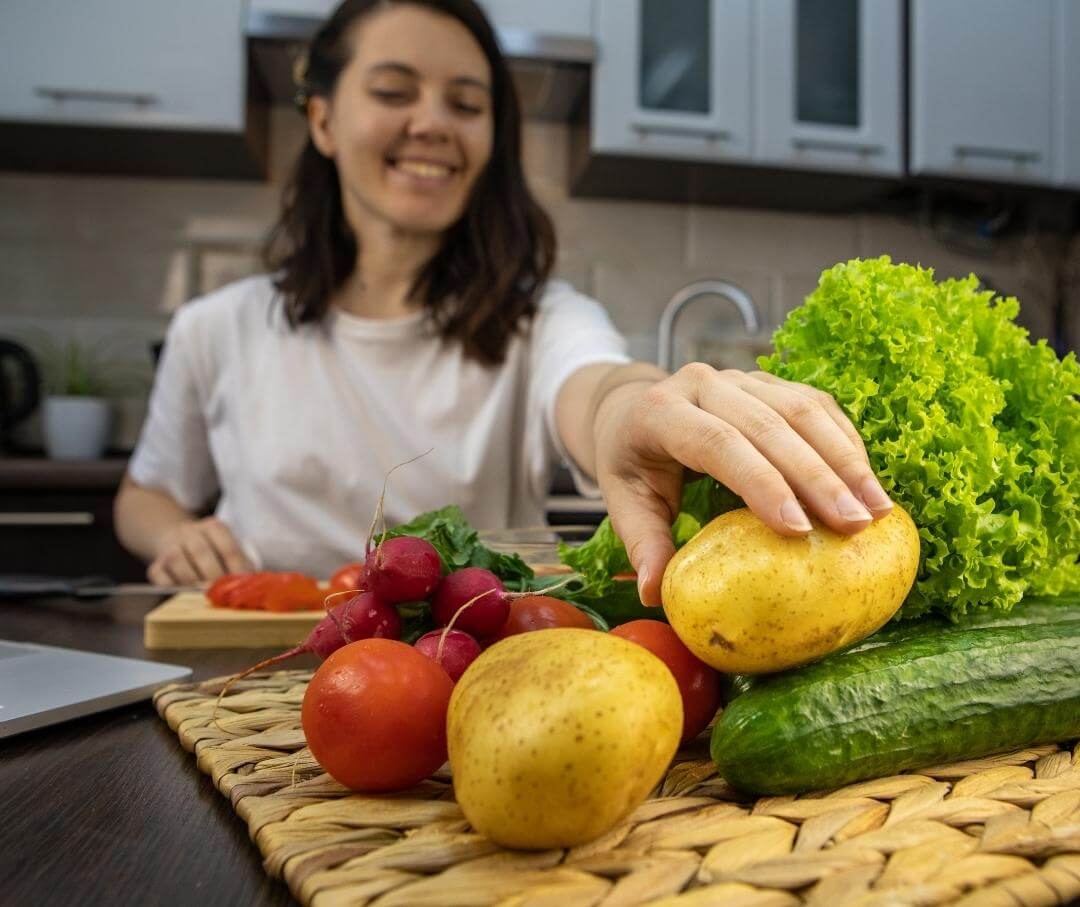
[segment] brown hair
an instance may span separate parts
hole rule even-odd
[[[551,271],[555,256],[555,238],[551,220],[529,192],[521,165],[521,115],[513,80],[489,22],[473,0],[345,0],[322,26],[311,43],[300,86],[299,104],[315,95],[330,96],[351,55],[347,34],[359,19],[391,4],[406,3],[429,8],[459,20],[478,41],[491,67],[494,131],[491,158],[477,179],[462,217],[447,230],[440,248],[420,272],[413,287],[444,339],[461,341],[467,356],[491,366],[503,362],[508,344],[522,321],[535,315],[539,295]],[[282,295],[290,326],[320,321],[328,310],[331,297],[356,268],[357,241],[344,216],[337,166],[317,150],[309,136],[284,191],[282,212],[267,241],[263,256]]]

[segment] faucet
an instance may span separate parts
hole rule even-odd
[[[674,327],[677,319],[687,305],[694,300],[707,296],[718,296],[731,302],[738,310],[742,317],[748,333],[755,334],[761,329],[756,308],[749,295],[739,287],[726,281],[715,279],[706,279],[692,283],[678,291],[667,304],[661,316],[659,327],[658,362],[660,367],[670,372],[674,356]]]

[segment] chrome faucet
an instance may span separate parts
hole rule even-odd
[[[658,365],[670,372],[674,357],[674,328],[676,320],[689,303],[699,298],[707,296],[718,296],[731,302],[739,311],[749,334],[756,334],[760,328],[760,322],[756,307],[748,294],[739,287],[726,281],[715,279],[705,279],[691,284],[678,291],[667,304],[660,318],[658,352]]]

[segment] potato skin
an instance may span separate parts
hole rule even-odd
[[[635,809],[662,778],[678,746],[682,728],[682,705],[678,687],[669,669],[643,646],[594,630],[559,627],[511,636],[484,651],[459,680],[450,701],[447,719],[448,745],[456,800],[475,829],[503,847],[541,849],[573,846],[599,837]]]
[[[768,673],[802,665],[856,642],[885,624],[899,608],[916,579],[920,551],[918,531],[909,515],[895,502],[891,513],[852,536],[840,535],[812,518],[814,529],[803,538],[780,536],[746,508],[728,512],[711,521],[672,558],[664,573],[661,595],[665,613],[680,638],[702,661],[725,673]]]

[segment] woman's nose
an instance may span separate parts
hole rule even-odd
[[[448,107],[442,99],[430,96],[422,96],[413,109],[408,125],[408,132],[410,136],[432,140],[442,140],[448,137],[450,130],[450,117]]]

